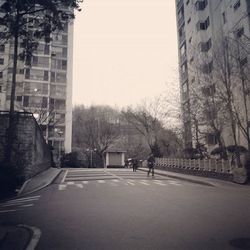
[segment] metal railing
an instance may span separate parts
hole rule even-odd
[[[156,158],[156,167],[166,167],[176,169],[188,169],[200,171],[206,171],[220,173],[227,173],[231,174],[233,169],[233,167],[230,160],[226,160],[208,159],[188,159],[168,158]]]

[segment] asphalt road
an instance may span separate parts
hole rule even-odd
[[[46,250],[55,249],[62,250],[66,249],[107,250],[113,249],[126,250],[132,249],[136,250],[196,249],[250,249],[250,194],[249,187],[233,185],[214,187],[192,183],[160,176],[147,177],[145,172],[138,171],[134,173],[130,170],[105,170],[101,169],[89,170],[69,170],[48,187],[4,206],[0,204],[0,221],[5,224],[24,224],[40,228],[42,234],[36,250]]]

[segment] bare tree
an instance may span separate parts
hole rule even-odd
[[[120,136],[120,126],[119,115],[117,111],[109,107],[105,106],[93,106],[89,108],[85,108],[84,106],[79,106],[74,108],[73,113],[73,147],[83,148],[84,150],[88,148],[91,150],[95,150],[95,152],[102,160],[104,166],[105,162],[105,152]]]
[[[157,157],[161,157],[163,154],[163,147],[170,147],[170,141],[174,137],[170,138],[167,134],[167,129],[164,128],[164,121],[167,116],[168,112],[164,108],[163,102],[161,97],[157,97],[152,101],[145,101],[140,105],[135,108],[128,108],[122,112],[123,115],[127,122],[133,126],[145,139],[152,153]],[[175,136],[175,140],[178,141],[176,134],[172,132]],[[170,130],[168,130],[168,131],[170,135]]]
[[[200,122],[197,127],[201,135],[202,120],[204,121],[214,133],[221,149],[221,157],[226,158],[225,143],[223,136],[223,131],[230,129],[235,147],[237,149],[239,145],[237,130],[239,128],[246,140],[249,148],[249,132],[248,128],[249,112],[249,92],[247,86],[249,85],[247,59],[244,59],[250,54],[246,46],[242,46],[237,39],[223,35],[212,42],[212,47],[209,52],[203,53],[199,51],[196,55],[194,52],[194,65],[190,65],[195,79],[190,95],[191,103],[191,115],[193,110],[193,112]],[[236,152],[237,163],[240,164],[239,152]],[[192,104],[199,103],[199,108]]]

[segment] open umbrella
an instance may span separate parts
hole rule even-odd
[[[226,147],[227,151],[230,153],[235,153],[237,152],[242,153],[246,153],[248,151],[244,146],[238,145],[230,145]]]

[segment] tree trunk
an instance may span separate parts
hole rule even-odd
[[[7,165],[10,164],[13,150],[13,145],[15,138],[16,126],[15,115],[15,111],[14,107],[15,103],[15,99],[16,81],[17,64],[18,56],[18,34],[19,36],[18,29],[19,18],[19,14],[17,11],[16,20],[14,40],[14,48],[13,67],[12,78],[11,95],[10,104],[9,119],[9,123],[7,131],[7,139],[5,155],[5,162]]]

